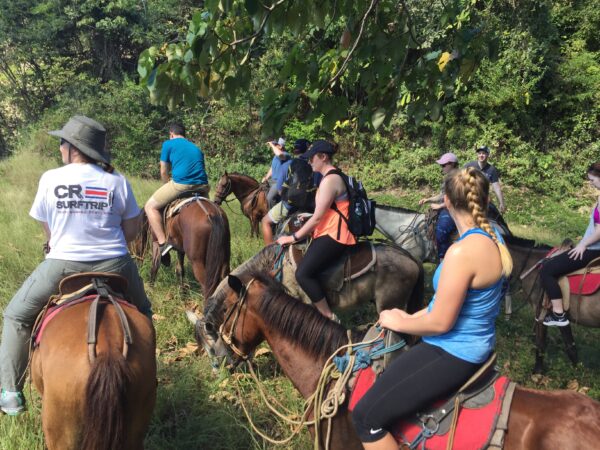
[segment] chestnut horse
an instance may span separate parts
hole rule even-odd
[[[539,318],[542,311],[542,298],[543,292],[539,280],[539,267],[536,267],[546,256],[552,248],[544,244],[537,244],[532,240],[512,236],[504,238],[513,259],[513,273],[511,279],[517,283],[520,281],[525,298],[535,307],[536,318]],[[570,322],[589,327],[596,328],[600,327],[600,291],[590,295],[578,295],[574,294],[570,296],[570,308],[568,312]],[[534,373],[542,373],[548,330],[540,321],[536,321],[534,326],[536,337],[536,353]],[[578,359],[576,345],[572,332],[571,324],[563,327],[559,327],[567,355],[574,365]],[[521,276],[527,274],[521,281]]]
[[[259,223],[269,210],[266,195],[268,191],[268,186],[264,183],[259,183],[251,177],[237,173],[229,173],[225,172],[218,181],[214,200],[217,205],[221,205],[223,201],[227,202],[227,196],[233,193],[239,202],[242,212],[250,221],[251,226],[250,235],[259,237]]]
[[[315,309],[287,295],[279,284],[261,274],[251,274],[256,278],[245,286],[235,276],[230,276],[228,292],[225,300],[226,320],[220,324],[219,338],[215,347],[218,355],[237,362],[251,354],[260,343],[266,340],[283,371],[306,400],[315,391],[325,361],[340,347],[348,343],[347,332],[342,326],[325,318]],[[504,441],[504,449],[561,450],[596,448],[600,439],[600,403],[582,394],[571,391],[542,391],[516,387],[510,411],[507,434]],[[330,448],[344,450],[363,448],[354,429],[346,403],[341,405],[332,421]],[[319,429],[319,437],[325,436],[326,426],[322,423]],[[202,335],[196,322],[196,337],[200,340]],[[225,343],[222,336],[227,336],[229,344]],[[326,448],[321,439],[319,448]],[[309,429],[314,436],[314,426]],[[207,316],[206,321],[215,319]]]
[[[184,259],[186,255],[190,261],[194,276],[202,288],[205,298],[211,294],[221,280],[229,273],[230,251],[230,231],[227,216],[219,206],[207,199],[198,197],[191,201],[186,203],[176,215],[167,219],[166,228],[168,239],[178,253],[178,260],[176,271],[181,287],[184,282]],[[149,230],[149,226],[144,213],[144,224],[135,240],[128,246],[135,258],[143,260],[149,236],[152,236],[152,266],[150,272],[150,282],[155,281],[160,264],[160,256],[159,247],[153,235]]]
[[[133,307],[123,306],[131,332],[131,340],[125,358],[123,354],[124,334],[115,307],[110,304],[101,305],[98,316],[96,354],[94,362],[90,363],[86,338],[90,302],[83,302],[68,307],[54,317],[44,329],[40,344],[33,352],[31,363],[31,379],[42,398],[42,423],[47,449],[52,450],[86,450],[143,449],[144,437],[148,428],[155,402],[157,383],[156,379],[155,336],[151,321]]]

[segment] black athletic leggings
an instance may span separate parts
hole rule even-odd
[[[325,298],[325,294],[324,290],[321,286],[318,276],[320,272],[327,268],[351,246],[339,243],[329,236],[325,235],[314,239],[309,246],[303,258],[298,265],[296,272],[296,280],[300,286],[308,296],[312,302],[317,302]]]
[[[542,287],[550,299],[562,299],[562,294],[558,282],[559,278],[568,273],[585,267],[592,260],[600,256],[600,250],[585,250],[582,259],[572,259],[568,256],[568,252],[563,253],[546,261],[543,265],[540,271],[540,279]]]
[[[372,388],[368,391],[355,407],[352,417],[356,431],[362,442],[370,443],[380,440],[399,419],[426,407],[438,399],[459,388],[478,370],[481,364],[474,364],[458,358],[435,346],[423,342],[397,357],[376,381]]]

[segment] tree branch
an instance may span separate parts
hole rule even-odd
[[[324,88],[320,92],[320,94],[324,93],[326,89],[334,83],[342,76],[345,71],[351,57],[361,39],[366,21],[369,15],[379,1],[380,0],[371,0],[371,3],[362,18],[359,33],[352,47],[348,53],[342,65],[336,74],[329,80]]]

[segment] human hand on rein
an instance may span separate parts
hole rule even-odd
[[[380,327],[392,330],[397,331],[398,322],[403,319],[410,317],[410,314],[398,308],[393,308],[395,309],[384,310],[380,312],[378,323]]]
[[[276,243],[280,245],[287,245],[291,244],[295,241],[292,235],[288,236],[282,236],[277,239]]]

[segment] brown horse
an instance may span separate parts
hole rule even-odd
[[[219,206],[207,199],[199,197],[187,202],[176,215],[167,219],[166,228],[168,239],[178,254],[178,263],[176,269],[179,281],[182,286],[184,282],[184,259],[186,255],[190,261],[194,276],[202,288],[205,298],[211,294],[219,283],[229,272],[230,250],[230,231],[227,216]],[[143,259],[149,235],[153,237],[152,246],[152,265],[150,273],[150,282],[155,281],[160,264],[160,253],[158,244],[150,231],[146,218],[144,224],[134,242],[129,245],[130,250],[136,258]]]
[[[375,263],[356,278],[348,281],[337,275],[345,275],[341,260],[337,273],[328,273],[324,286],[329,305],[334,309],[348,309],[360,304],[373,301],[378,311],[394,308],[406,309],[411,312],[417,311],[422,305],[424,286],[424,274],[422,264],[413,258],[404,250],[391,244],[377,243],[371,248],[362,249],[370,255],[375,252]],[[273,244],[264,248],[231,273],[243,279],[249,279],[249,274],[255,272],[270,273],[274,272],[274,267],[281,265],[282,283],[291,294],[309,303],[311,302],[299,286],[295,278],[294,264],[290,255],[291,248]],[[222,318],[223,312],[223,301],[227,293],[227,278],[224,278],[205,305],[204,315],[215,315]],[[205,339],[207,343],[214,342],[216,329],[208,321],[202,331],[206,334]],[[210,355],[211,349],[208,344],[205,348]]]
[[[235,277],[231,277],[224,304],[227,320],[223,322],[215,348],[219,356],[238,362],[243,357],[248,357],[261,342],[266,340],[282,369],[305,400],[315,391],[322,370],[327,358],[348,341],[346,330],[341,326],[325,318],[313,308],[287,295],[278,284],[263,275],[253,274],[255,280],[245,286]],[[571,391],[553,391],[547,392],[516,387],[510,411],[507,434],[504,443],[504,450],[529,449],[533,450],[556,449],[567,450],[572,449],[595,448],[600,438],[600,404],[585,395]],[[342,404],[332,422],[330,448],[343,450],[363,448],[354,430],[346,402]],[[325,436],[325,424],[320,424],[319,437]],[[196,338],[201,340],[202,336],[196,323]],[[228,345],[223,341],[222,336],[227,336]],[[319,448],[326,448],[321,439]],[[309,429],[314,434],[314,426]]]
[[[513,269],[512,280],[521,281],[521,286],[526,299],[536,308],[536,318],[541,316],[542,308],[542,290],[539,280],[539,266],[532,271],[528,270],[533,268],[543,260],[552,248],[544,244],[538,244],[534,241],[513,236],[505,236],[506,243],[513,259]],[[600,291],[590,295],[571,295],[570,302],[569,318],[571,322],[588,327],[596,328],[600,327]],[[535,324],[536,342],[536,356],[534,372],[540,374],[543,370],[543,363],[547,337],[547,327],[537,320]],[[578,359],[576,346],[570,325],[559,328],[565,347],[565,351],[574,365]],[[521,280],[520,279],[523,274],[528,274]]]
[[[240,204],[242,212],[250,221],[251,226],[250,235],[259,237],[259,223],[269,210],[266,195],[268,191],[268,186],[263,183],[259,183],[251,177],[237,173],[229,173],[225,172],[218,181],[214,201],[219,206],[223,201],[227,202],[226,198],[233,192]]]
[[[90,302],[84,302],[68,307],[53,318],[44,329],[40,344],[33,352],[31,363],[31,379],[42,398],[42,422],[46,445],[49,450],[86,450],[143,449],[143,440],[149,425],[155,402],[156,387],[155,333],[150,320],[134,308],[127,306],[122,307],[130,327],[132,341],[123,357],[124,335],[115,307],[110,304],[100,306],[97,330],[96,359],[90,364],[86,337]]]

